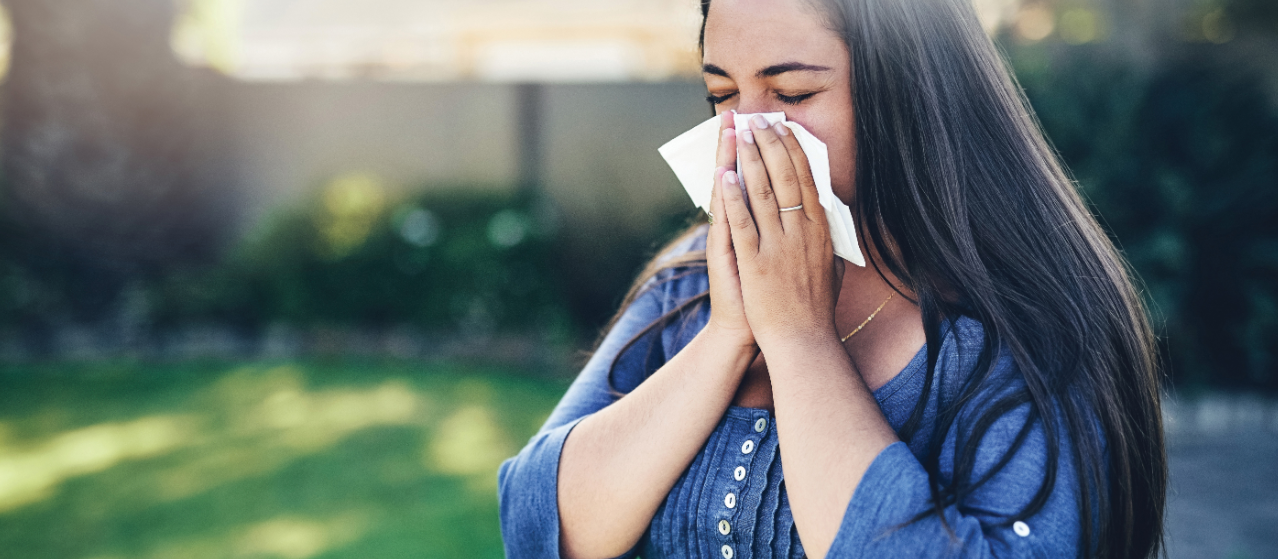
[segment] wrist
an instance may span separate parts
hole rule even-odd
[[[758,346],[752,332],[746,329],[724,327],[711,320],[696,337],[701,338],[718,347],[729,348],[743,354],[753,354],[758,351]]]
[[[791,328],[760,337],[757,342],[766,354],[779,356],[790,355],[810,355],[834,351],[845,352],[833,327],[823,328],[816,326]]]

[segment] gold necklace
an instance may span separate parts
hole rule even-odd
[[[865,327],[885,306],[892,298],[896,294],[893,292],[889,297],[859,325],[850,333],[842,338],[840,339],[841,343],[846,341]]]

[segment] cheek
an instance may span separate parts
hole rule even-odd
[[[818,138],[827,144],[830,158],[831,186],[835,195],[848,204],[852,203],[855,185],[855,159],[856,153],[854,123],[850,111],[833,111],[806,115],[807,119],[800,122]]]
[[[837,139],[833,138],[828,144],[830,155],[832,191],[845,203],[851,205],[854,196],[856,169],[856,157],[855,134],[850,126],[842,129],[838,135]]]

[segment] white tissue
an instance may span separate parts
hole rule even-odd
[[[835,254],[859,266],[866,266],[859,246],[850,208],[835,196],[831,188],[828,147],[800,125],[786,120],[783,112],[772,113],[760,113],[771,125],[781,121],[794,133],[807,157],[818,192],[818,198],[825,212],[829,226]],[[714,117],[675,138],[659,148],[660,153],[674,171],[695,205],[709,212],[719,136],[720,117]],[[735,126],[738,132],[749,130],[748,121],[755,114],[735,114]]]

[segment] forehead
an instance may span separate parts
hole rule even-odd
[[[782,62],[799,62],[847,69],[848,59],[845,42],[826,23],[820,12],[810,0],[713,0],[706,21],[703,54],[704,62],[716,65],[735,75],[741,72],[752,73],[764,67]]]

